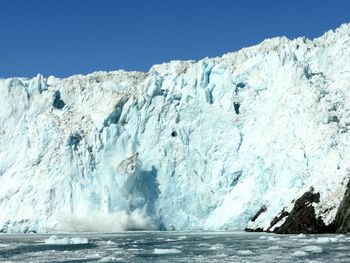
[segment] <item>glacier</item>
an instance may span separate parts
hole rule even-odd
[[[61,79],[56,77],[12,78],[0,80],[0,232],[114,231],[145,229],[173,230],[268,229],[270,223],[282,210],[291,212],[295,200],[311,189],[319,195],[319,202],[310,203],[315,213],[327,226],[334,220],[347,188],[350,172],[350,24],[344,24],[337,29],[326,32],[323,36],[312,40],[302,37],[292,40],[282,37],[267,39],[260,44],[215,58],[205,58],[199,61],[174,61],[154,66],[147,72],[98,72]]]

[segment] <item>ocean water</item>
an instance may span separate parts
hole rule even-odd
[[[9,234],[0,234],[0,262],[209,262],[323,262],[350,262],[350,235],[280,235],[261,233],[229,232],[124,232],[112,234],[58,234],[54,235],[30,234],[21,235]]]

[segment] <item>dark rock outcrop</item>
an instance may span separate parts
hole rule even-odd
[[[267,207],[264,205],[263,205],[254,216],[251,220],[252,222],[256,222],[254,221],[263,213],[267,211]],[[244,229],[246,230],[244,231],[249,232],[263,232],[263,229],[261,228],[255,228],[257,229],[249,228],[248,227]]]
[[[268,227],[267,232],[271,232],[272,227],[276,225],[276,224],[282,220],[287,216],[289,215],[289,212],[285,211],[285,209],[283,209],[281,213],[274,217],[270,224],[269,229]]]
[[[289,214],[285,214],[281,219],[287,216],[286,220],[281,226],[277,227],[273,230],[274,233],[283,234],[313,233],[325,233],[329,232],[329,227],[324,224],[323,220],[319,217],[316,218],[314,208],[312,204],[320,201],[320,193],[313,193],[313,190],[310,190],[302,195],[299,199],[296,200],[294,206],[292,210]],[[269,230],[275,225],[272,221]]]
[[[342,201],[339,207],[334,221],[332,225],[334,232],[339,233],[346,233],[350,232],[350,180],[347,185],[347,189],[346,190]]]
[[[267,209],[265,205],[263,205],[256,214],[251,220],[252,222],[256,222],[254,221],[263,213],[267,211]]]
[[[271,221],[270,225],[265,232],[271,232],[279,234],[288,234],[311,233],[350,233],[350,180],[349,180],[346,191],[338,209],[334,220],[331,224],[327,225],[323,222],[322,218],[315,215],[314,203],[319,203],[320,199],[320,193],[314,193],[313,189],[305,193],[298,199],[294,202],[294,206],[290,213],[284,209]],[[267,211],[264,205],[251,220],[253,223],[263,212]],[[245,231],[252,232],[260,232],[265,231],[259,227],[255,229],[246,228]],[[280,220],[286,220],[279,226],[275,226],[282,221]]]

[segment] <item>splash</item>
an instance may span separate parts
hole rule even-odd
[[[136,209],[130,213],[123,211],[119,211],[114,213],[106,214],[92,214],[88,216],[68,216],[66,215],[57,220],[59,222],[55,228],[56,231],[91,232],[115,232],[137,230],[155,230],[156,228],[151,219],[151,218],[146,215],[143,209]]]

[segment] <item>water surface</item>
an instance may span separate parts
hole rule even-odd
[[[209,262],[312,262],[350,262],[350,235],[278,235],[262,233],[228,232],[123,232],[125,233],[107,234],[57,234],[55,238],[51,235],[33,234],[20,235],[8,234],[0,235],[0,262]]]

